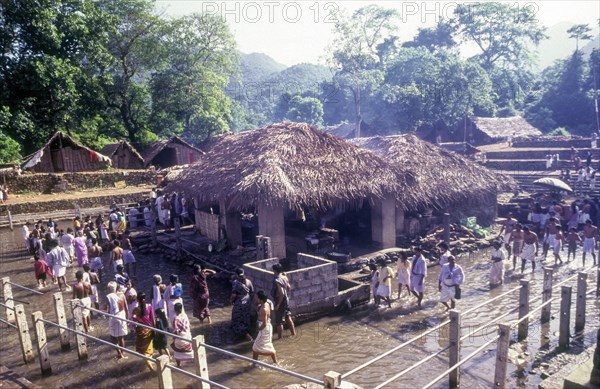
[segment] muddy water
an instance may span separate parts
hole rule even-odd
[[[348,313],[330,316],[298,327],[298,335],[293,339],[289,337],[274,342],[282,367],[317,378],[330,370],[343,373],[447,319],[447,315],[436,300],[438,296],[436,279],[440,268],[430,268],[426,284],[426,301],[423,310],[416,310],[414,299],[404,297],[394,302],[392,308],[357,307]],[[143,363],[133,356],[116,362],[114,349],[92,342],[88,343],[90,358],[84,362],[78,362],[76,351],[61,353],[56,329],[49,329],[50,355],[54,375],[42,378],[37,361],[28,365],[23,364],[15,330],[0,322],[0,362],[39,385],[50,388],[82,387],[109,388],[140,388],[157,386],[156,378],[144,369]],[[520,279],[531,280],[532,308],[538,305],[535,299],[541,296],[543,277],[539,265],[535,275],[528,269],[524,277],[508,277],[505,285],[490,291],[487,285],[489,270],[486,252],[460,257],[459,262],[465,270],[466,280],[459,308],[465,310],[517,286]],[[372,388],[431,353],[447,346],[447,329],[442,329],[351,376],[347,379],[366,388]],[[208,365],[211,379],[232,388],[273,388],[292,383],[299,383],[298,379],[228,358],[208,350]],[[226,304],[229,293],[228,286],[216,281],[210,281],[213,324],[202,326],[193,318],[193,335],[204,334],[208,343],[250,357],[252,344],[232,339],[228,328],[231,310]],[[19,231],[1,230],[1,276],[10,276],[12,281],[31,287],[35,286],[31,259],[24,253]],[[557,342],[558,321],[554,320],[543,329],[536,321],[530,327],[530,337],[525,343],[528,361],[519,368],[509,364],[510,387],[537,387],[539,376],[527,374],[533,357],[541,346],[553,348]],[[463,386],[471,388],[487,388],[492,386],[495,358],[495,342],[464,366],[461,372]],[[149,293],[151,274],[161,274],[165,278],[172,273],[180,274],[185,289],[189,282],[189,269],[155,257],[138,255],[138,280],[136,290]],[[461,320],[463,335],[501,314],[517,307],[518,291],[465,317]],[[447,353],[443,353],[389,386],[394,388],[421,387],[448,367]],[[34,296],[31,292],[14,290],[15,298],[28,302],[26,313],[41,310],[46,318],[55,320],[51,295],[58,290],[54,285],[42,296]],[[496,335],[496,326],[490,325],[486,330],[475,333],[463,342],[461,355],[465,356]],[[598,326],[598,300],[589,296],[586,332],[582,342],[591,344]],[[561,280],[575,273],[582,262],[579,257],[576,262],[556,268],[555,279]],[[93,318],[93,335],[108,340],[107,319]],[[192,381],[174,371],[173,376],[177,388],[192,387]],[[184,305],[191,312],[191,302],[184,291]],[[127,338],[126,346],[134,350],[134,338]],[[595,287],[595,273],[590,273],[590,284]],[[104,279],[103,288],[112,275],[110,270]],[[553,306],[553,315],[557,316],[558,300]],[[74,280],[74,267],[66,275]],[[193,366],[183,364],[184,368],[193,371]],[[447,387],[445,379],[437,387]],[[516,313],[505,320],[515,320]],[[65,298],[70,299],[71,295],[65,292]]]

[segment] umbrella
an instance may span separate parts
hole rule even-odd
[[[569,192],[573,192],[572,188],[562,180],[555,178],[551,178],[545,177],[547,178],[542,178],[535,181],[534,182],[535,185],[542,186],[552,189],[561,190]]]

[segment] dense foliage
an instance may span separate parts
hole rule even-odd
[[[573,40],[573,54],[538,72],[534,46],[547,37],[533,10],[506,3],[483,2],[458,4],[452,17],[428,28],[421,28],[411,40],[403,36],[397,11],[372,4],[350,13],[331,15],[335,21],[331,46],[327,53],[329,66],[303,64],[287,67],[262,54],[244,54],[237,52],[235,41],[225,21],[215,16],[193,14],[171,19],[158,14],[152,0],[39,0],[35,1],[0,1],[0,162],[13,162],[39,148],[55,130],[64,130],[94,149],[123,138],[142,148],[160,138],[178,134],[197,145],[209,136],[231,130],[241,131],[281,120],[304,121],[323,127],[344,122],[355,123],[361,136],[405,132],[440,123],[452,128],[467,115],[494,116],[522,115],[545,132],[588,135],[598,127],[595,106],[600,84],[600,50],[590,53],[581,48],[595,36],[589,25],[573,25],[563,33]],[[478,51],[470,59],[460,53],[467,47]]]

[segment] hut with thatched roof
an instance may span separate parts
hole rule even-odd
[[[142,154],[145,168],[151,165],[160,168],[167,168],[180,165],[191,164],[199,160],[200,157],[204,152],[176,136],[174,136],[168,139],[158,141],[149,146]]]
[[[401,190],[411,181],[411,174],[396,169],[386,160],[365,149],[360,148],[307,124],[284,122],[234,135],[230,134],[215,138],[209,142],[211,146],[201,160],[181,173],[177,181],[169,184],[168,190],[183,190],[195,197],[198,205],[219,204],[219,212],[225,216],[225,225],[229,239],[236,243],[241,240],[234,231],[240,230],[239,211],[253,209],[258,215],[258,234],[270,237],[275,257],[286,257],[286,250],[284,216],[287,210],[300,211],[306,210],[327,211],[338,207],[345,208],[360,207],[365,203],[370,204],[372,240],[383,247],[393,247],[395,243],[395,211],[397,206],[404,210],[415,206],[419,202],[413,196],[414,192]]]
[[[54,134],[42,148],[25,158],[22,169],[34,172],[54,173],[55,172],[68,172],[91,171],[101,170],[111,166],[111,159],[106,156],[91,149],[85,146],[67,134],[59,131]]]
[[[111,158],[113,167],[117,169],[144,169],[144,159],[130,143],[126,141],[119,141],[121,142],[106,145],[102,148],[101,153]]]
[[[411,172],[414,176],[414,186],[410,189],[424,194],[418,208],[428,208],[445,212],[451,210],[451,215],[456,219],[466,216],[478,216],[478,220],[486,224],[491,224],[496,216],[496,202],[498,192],[511,190],[516,186],[512,179],[498,174],[453,152],[419,139],[416,135],[396,135],[394,136],[380,136],[350,140],[356,145],[370,150],[389,161],[396,166]],[[400,213],[398,219],[397,227],[400,232],[405,224]]]
[[[468,117],[465,122],[460,122],[459,127],[463,130],[456,133],[464,134],[461,139],[455,139],[458,141],[467,141],[475,146],[496,143],[512,138],[531,137],[541,136],[542,132],[527,122],[524,118],[519,116],[503,118],[497,118],[475,117]]]

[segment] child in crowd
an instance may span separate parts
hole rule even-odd
[[[567,236],[568,251],[567,262],[569,262],[571,254],[573,255],[573,259],[575,259],[576,252],[579,242],[581,242],[581,238],[577,232],[577,228],[571,227]]]
[[[47,287],[47,275],[52,276],[52,270],[45,260],[39,257],[37,253],[34,256],[34,269],[35,275],[37,282],[37,288],[40,289]]]

